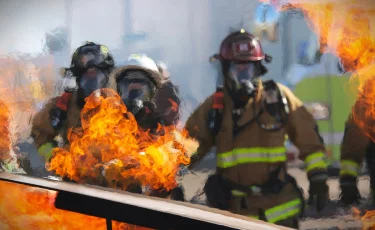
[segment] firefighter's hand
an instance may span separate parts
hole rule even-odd
[[[309,178],[310,183],[309,192],[309,202],[308,200],[309,205],[314,205],[316,208],[318,212],[322,211],[326,205],[328,201],[329,189],[327,183],[328,176],[325,172],[321,174],[317,174]]]
[[[356,184],[357,179],[356,177],[350,176],[342,176],[340,179],[340,186],[341,190],[340,199],[345,205],[350,205],[355,203],[359,203],[359,201],[361,198],[359,191],[357,187],[357,182]]]

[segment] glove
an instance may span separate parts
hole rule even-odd
[[[172,188],[170,199],[172,200],[181,201],[185,201],[185,198],[184,194],[185,190],[184,189],[182,186],[183,185],[178,185],[178,186],[173,189]]]
[[[309,197],[308,204],[311,205],[315,205],[318,212],[320,212],[326,205],[328,201],[328,195],[329,189],[327,183],[328,175],[325,173],[319,173],[321,174],[316,174],[310,177],[309,178],[310,183],[309,192]]]
[[[59,146],[54,142],[49,142],[39,147],[37,151],[44,158],[47,163],[51,158],[53,153],[53,149]]]
[[[357,186],[356,179],[358,178],[351,176],[342,176],[340,179],[340,186],[341,190],[340,199],[345,205],[350,205],[355,203],[359,203],[359,199],[361,199],[361,197],[358,189]]]

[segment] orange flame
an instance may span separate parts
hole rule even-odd
[[[374,108],[375,91],[374,87],[375,81],[375,7],[372,0],[363,0],[359,1],[353,0],[331,1],[327,3],[303,3],[299,0],[290,0],[294,7],[302,9],[306,17],[311,28],[319,35],[321,48],[321,52],[331,52],[340,58],[344,68],[347,71],[354,72],[352,78],[352,82],[358,84],[358,99],[353,108],[352,113],[356,123],[372,140],[375,140],[375,133],[371,125],[375,124],[375,113]]]
[[[71,146],[67,149],[59,148],[55,149],[51,161],[47,165],[47,169],[53,171],[58,175],[69,178],[79,183],[97,183],[102,184],[104,179],[108,186],[115,187],[119,185],[121,189],[126,189],[132,182],[136,181],[147,187],[154,189],[161,189],[170,190],[176,186],[176,174],[181,164],[188,164],[190,160],[189,154],[187,132],[183,130],[179,132],[174,126],[164,127],[160,126],[158,131],[165,134],[157,137],[148,131],[140,130],[135,119],[127,110],[118,94],[110,89],[103,89],[94,93],[86,99],[86,103],[81,113],[82,128],[76,128],[68,131],[68,139]]]
[[[375,124],[375,65],[371,65],[370,67],[363,69],[359,71],[354,75],[353,79],[359,81],[359,90],[358,97],[353,107],[352,111],[353,117],[358,127],[366,133],[369,138],[375,141],[375,129],[373,128]]]
[[[8,127],[10,131],[11,139],[14,143],[21,139],[25,140],[29,137],[31,120],[33,115],[36,111],[37,105],[41,104],[46,100],[52,96],[54,87],[53,86],[53,63],[48,59],[45,67],[39,68],[31,62],[35,59],[30,59],[8,56],[6,57],[0,57],[0,98],[5,103],[8,108],[8,118],[9,122]]]
[[[291,0],[293,6],[302,10],[308,19],[309,26],[320,36],[321,52],[330,52],[341,58],[343,63],[344,68],[348,71],[355,71],[368,66],[374,62],[375,48],[375,41],[374,20],[375,8],[372,0],[363,0],[359,1],[355,0],[326,1],[330,3],[301,3],[297,0]],[[340,17],[335,16],[340,14]]]
[[[10,112],[8,107],[4,102],[0,100],[0,162],[4,162],[9,160],[10,156],[9,154],[8,154],[11,147],[11,140],[9,126],[9,114]]]
[[[106,229],[106,220],[101,218],[94,217],[81,214],[58,209],[54,207],[54,204],[57,192],[48,190],[31,187],[23,185],[0,181],[0,202],[1,206],[0,211],[0,229],[28,229],[32,230],[47,229],[55,230],[66,229],[76,230],[85,229]],[[113,222],[113,229],[120,230],[130,229],[139,230],[145,230],[149,228],[146,228],[118,222]]]
[[[375,210],[370,211],[366,211],[366,212],[362,217],[361,215],[361,211],[358,209],[354,207],[352,208],[353,214],[353,216],[357,219],[361,220],[362,224],[362,230],[375,230]]]
[[[171,105],[171,111],[176,112],[178,111],[178,104],[173,100],[169,98],[168,97],[168,101],[171,103],[172,107]]]

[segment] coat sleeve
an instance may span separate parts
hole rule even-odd
[[[35,146],[39,149],[41,146],[47,143],[52,142],[57,134],[57,131],[51,126],[49,117],[49,113],[52,108],[56,105],[56,102],[58,98],[53,98],[48,102],[40,112],[36,114],[32,122],[31,135],[33,137]]]
[[[191,162],[189,166],[190,169],[194,167],[210,150],[214,144],[214,139],[208,127],[208,115],[212,105],[213,101],[213,97],[212,96],[207,99],[191,114],[186,123],[185,128],[189,133],[190,136],[195,139],[199,142],[199,146],[196,153],[191,158]]]
[[[288,88],[282,85],[279,85],[280,90],[282,91],[287,99],[289,108],[288,124],[287,129],[288,135],[295,146],[299,149],[300,153],[300,157],[305,163],[306,169],[308,176],[310,176],[316,173],[327,172],[327,168],[325,159],[326,155],[325,154],[326,150],[325,148],[323,139],[320,135],[318,131],[318,127],[312,115],[307,110],[302,101],[295,96]]]
[[[340,176],[348,175],[356,177],[358,176],[358,172],[360,168],[360,165],[365,157],[367,149],[370,143],[370,139],[365,135],[363,131],[361,131],[354,121],[353,116],[350,114],[345,124],[345,128],[344,135],[341,145],[341,161]]]

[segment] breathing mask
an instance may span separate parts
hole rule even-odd
[[[88,68],[78,79],[78,82],[79,88],[85,98],[91,95],[91,93],[98,89],[103,88],[107,85],[109,79],[108,74],[108,73],[96,67],[90,67],[92,68]]]
[[[154,103],[152,102],[153,94],[155,87],[153,83],[148,79],[143,71],[138,71],[127,71],[117,83],[117,88],[122,100],[126,106],[129,112],[136,116],[141,112],[150,113],[154,110]]]
[[[257,81],[258,75],[256,66],[254,62],[231,62],[228,70],[229,86],[234,95],[233,95],[238,101],[247,102],[250,97],[254,96],[257,88]]]

